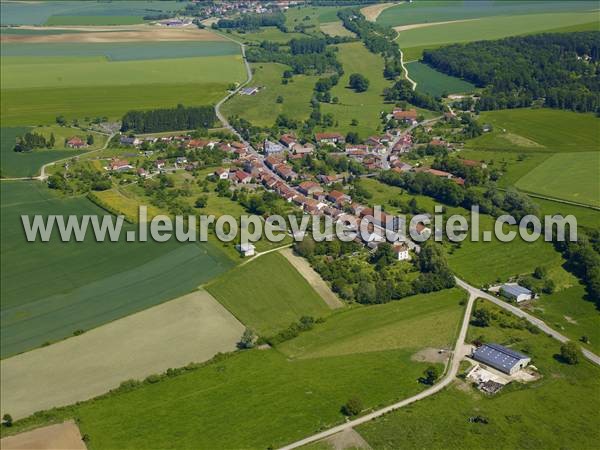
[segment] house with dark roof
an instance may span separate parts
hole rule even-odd
[[[473,351],[471,357],[475,360],[500,371],[507,374],[512,375],[525,367],[530,363],[531,359],[529,356],[497,344],[493,343],[485,344]]]

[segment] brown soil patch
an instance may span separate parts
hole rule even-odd
[[[150,42],[165,41],[223,41],[224,38],[207,30],[202,30],[195,27],[176,29],[154,26],[147,26],[137,29],[118,29],[118,31],[106,31],[106,29],[85,29],[86,32],[76,33],[69,33],[49,35],[13,35],[7,34],[2,36],[2,43],[14,42],[25,43],[62,43],[66,42],[81,43],[99,43],[152,41]]]
[[[1,439],[0,446],[3,450],[87,450],[78,427],[73,420],[62,423],[39,428]]]
[[[399,4],[403,4],[404,2],[398,3],[382,3],[368,6],[361,9],[361,13],[365,16],[366,19],[370,21],[375,22],[381,13],[386,9]]]
[[[354,430],[355,429],[350,428],[334,435],[324,441],[331,445],[332,448],[336,450],[357,449],[372,449],[369,445],[362,437],[359,433]]]
[[[440,363],[444,363],[448,360],[450,353],[448,350],[446,350],[440,353],[440,349],[432,348],[424,348],[411,356],[411,360],[421,362]]]
[[[280,251],[280,253],[285,257],[316,291],[330,308],[333,309],[339,308],[345,306],[337,296],[329,287],[321,277],[310,265],[305,259],[294,254],[290,247]]]
[[[577,324],[578,322],[571,317],[569,316],[564,315],[565,320],[571,324]]]
[[[447,21],[437,22],[425,23],[413,24],[394,27],[397,32],[407,31],[413,29],[423,28],[433,26],[454,23],[458,23],[471,21],[480,19],[461,19],[463,20]]]

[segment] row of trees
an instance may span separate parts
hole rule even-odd
[[[256,30],[263,26],[274,26],[286,31],[285,25],[286,19],[284,14],[280,12],[274,12],[276,13],[260,14],[244,14],[236,18],[226,19],[221,19],[213,25],[214,27],[220,29],[237,29],[245,31],[249,31]]]
[[[55,147],[55,137],[53,133],[51,133],[50,138],[46,139],[43,135],[33,132],[26,132],[25,135],[17,137],[16,142],[14,149],[15,152],[26,152],[30,151],[34,149],[45,148],[49,149]]]
[[[502,215],[506,212],[512,215],[518,221],[527,214],[539,215],[539,209],[528,196],[513,189],[502,192],[491,186],[483,192],[480,188],[459,186],[454,181],[438,177],[428,173],[399,173],[392,171],[383,171],[379,177],[380,181],[390,185],[400,187],[414,194],[421,194],[429,196],[445,204],[452,206],[461,206],[468,209],[475,205],[479,206],[481,213],[496,216]]]
[[[600,78],[598,74],[600,50],[600,31],[544,34],[521,37],[514,37],[491,41],[481,41],[464,44],[456,44],[424,52],[423,59],[427,64],[444,73],[465,79],[485,89],[477,106],[478,110],[487,110],[530,106],[536,100],[544,101],[544,105],[555,108],[570,109],[581,112],[600,111]]]
[[[313,73],[320,74],[328,72],[339,72],[342,70],[341,65],[337,60],[333,50],[328,49],[321,53],[315,53],[293,54],[275,45],[268,44],[254,47],[249,47],[246,53],[249,62],[275,62],[287,65],[291,67],[294,74],[311,74]]]
[[[314,53],[323,53],[326,49],[327,43],[327,39],[309,38],[295,38],[291,40],[290,39],[289,44],[290,50],[293,55],[305,54]]]
[[[166,109],[159,109],[144,111],[129,111],[123,117],[121,131],[125,132],[130,131],[141,133],[146,133],[159,132],[173,130],[181,130],[203,128],[212,128],[217,120],[216,114],[213,106],[185,107],[180,104],[176,108]]]

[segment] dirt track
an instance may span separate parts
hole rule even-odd
[[[169,368],[180,367],[192,362],[201,362],[209,359],[218,352],[231,352],[245,329],[224,307],[205,291],[198,291],[124,318],[63,341],[0,361],[2,398],[1,414],[8,413],[16,419],[27,416],[37,411],[88,399],[106,392],[128,379],[142,379],[151,374],[163,372]]]
[[[0,448],[3,450],[87,450],[78,427],[74,421],[68,421],[61,424],[57,424],[39,428],[21,433],[14,436],[7,437],[0,440]]]
[[[476,18],[474,19],[467,19],[451,21],[436,22],[432,22],[413,24],[393,27],[398,32],[406,31],[414,29],[423,28],[433,26],[456,23],[466,22],[476,20],[480,20]]]
[[[361,9],[361,13],[365,16],[366,19],[372,22],[375,22],[379,16],[385,9],[404,3],[403,1],[398,3],[384,3],[376,4],[365,7]]]
[[[298,271],[324,300],[331,309],[343,307],[344,305],[337,296],[329,287],[321,277],[310,265],[305,259],[294,254],[291,248],[286,248],[280,252]]]
[[[165,41],[224,41],[224,38],[208,30],[202,30],[195,27],[185,28],[170,28],[155,26],[146,25],[133,28],[82,27],[72,28],[60,27],[56,28],[44,27],[48,29],[83,31],[79,33],[71,33],[44,35],[31,35],[3,34],[1,39],[3,43],[76,43],[95,43]]]

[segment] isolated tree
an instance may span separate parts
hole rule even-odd
[[[547,269],[545,267],[537,266],[534,271],[533,276],[538,279],[543,279],[546,277],[547,273]]]
[[[88,134],[86,141],[88,146],[89,145],[93,145],[94,143],[94,136],[90,134],[89,136]]]
[[[197,198],[195,202],[195,207],[198,208],[204,208],[207,206],[208,198],[207,196],[201,196]]]
[[[363,407],[362,401],[355,397],[350,399],[342,406],[341,411],[344,415],[349,416],[349,417],[358,415],[362,411]]]
[[[474,311],[473,316],[472,324],[479,327],[489,327],[491,320],[491,316],[490,312],[486,309],[482,308],[479,308]]]
[[[560,355],[563,361],[569,364],[573,365],[579,363],[579,350],[575,343],[569,341],[561,346]]]
[[[354,144],[358,144],[360,140],[359,136],[357,132],[348,132],[345,139],[347,143]]]
[[[429,366],[424,372],[422,379],[421,377],[421,383],[429,385],[433,385],[435,382],[439,377],[439,370],[434,366]]]
[[[353,118],[350,123],[351,126],[358,126],[359,122],[356,118]]]
[[[370,82],[367,78],[360,74],[355,73],[350,75],[349,86],[357,92],[362,92],[366,91],[369,87]]]
[[[11,415],[7,413],[8,414],[4,414],[2,418],[3,422],[3,424],[7,427],[11,427],[13,422],[12,416]]]
[[[276,99],[276,102],[280,104],[284,102],[284,100],[283,96],[279,95]]]
[[[48,143],[48,147],[51,148],[53,148],[55,145],[56,140],[55,139],[54,133],[51,133]]]
[[[255,342],[256,336],[252,330],[248,328],[246,328],[240,340],[237,344],[238,349],[250,349],[254,347],[255,346]]]

